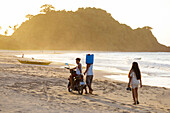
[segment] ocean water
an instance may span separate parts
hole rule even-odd
[[[30,58],[34,57],[36,59],[44,59],[55,62],[62,63],[67,63],[76,65],[75,60],[78,57],[82,59],[81,63],[82,61],[83,66],[85,66],[85,57],[87,53],[93,53],[94,55],[94,69],[97,70],[102,70],[104,71],[114,73],[111,75],[105,75],[105,77],[116,80],[121,81],[128,82],[128,74],[134,61],[138,62],[142,75],[142,79],[143,85],[157,86],[170,88],[170,53],[166,52],[83,52],[71,51],[73,52],[67,51],[56,51],[50,54],[26,54],[25,57]],[[17,55],[20,56],[22,55]]]

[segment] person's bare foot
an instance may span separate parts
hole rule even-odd
[[[136,103],[133,103],[133,105],[136,105]]]
[[[136,105],[138,103],[134,102],[133,105]]]
[[[90,90],[89,93],[92,94],[93,90]]]

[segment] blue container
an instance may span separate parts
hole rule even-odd
[[[94,62],[94,54],[87,54],[86,57],[86,64],[93,64]]]

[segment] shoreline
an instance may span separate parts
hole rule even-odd
[[[170,92],[170,88],[165,88],[153,86],[146,86],[144,85],[142,89],[139,89],[139,93],[140,97],[139,99],[141,104],[137,105],[132,105],[133,101],[132,102],[131,92],[127,91],[126,90],[127,83],[122,82],[108,79],[102,76],[109,73],[101,71],[95,70],[94,73],[95,73],[93,85],[94,90],[94,95],[87,94],[77,95],[77,92],[69,93],[66,88],[67,84],[67,79],[70,73],[66,70],[61,68],[60,69],[61,65],[57,64],[50,66],[28,65],[20,64],[13,55],[17,53],[0,53],[0,95],[2,95],[2,99],[0,101],[0,112],[46,112],[52,113],[57,111],[58,112],[79,112],[79,111],[83,113],[88,112],[92,113],[92,112],[96,113],[101,112],[105,113],[114,112],[166,112],[170,112],[169,106],[170,106],[169,96]],[[79,106],[79,108],[76,107]]]
[[[103,70],[94,70],[94,73],[99,76],[95,76],[97,80],[98,79],[102,79],[107,80],[114,81],[127,84],[128,82],[127,80],[127,82],[119,80],[116,80],[111,78],[105,77],[108,76],[112,76],[113,75],[113,76],[117,74],[121,74],[119,73],[115,73],[113,74],[113,72],[107,72]],[[14,49],[13,53],[12,57],[13,56],[17,58],[21,58],[19,57],[14,56],[20,54],[22,54],[20,53],[26,52],[26,54],[50,54],[53,52],[48,50],[43,50],[46,52],[42,53],[44,52],[37,50],[39,51],[35,50],[21,51],[17,52],[17,54],[16,53]],[[51,66],[64,67],[64,63],[58,62],[53,62],[52,65],[49,66]],[[151,85],[145,85],[143,86],[157,87],[170,89],[170,88],[166,87],[157,86]],[[5,50],[3,50],[8,52],[6,53],[5,51],[4,54],[11,53],[7,51],[9,50]],[[59,51],[56,53],[54,54],[62,54],[64,53],[60,53],[60,51]],[[31,52],[35,51],[34,52],[34,53]],[[71,51],[74,52],[76,51]],[[75,64],[70,64],[73,65]],[[68,52],[67,50],[66,52]],[[101,52],[103,52],[102,50]],[[83,68],[85,68],[84,66]]]
[[[103,79],[105,78],[106,79],[106,78],[109,78],[109,79],[114,81],[114,80],[119,82],[124,82],[124,83],[127,83],[128,82],[128,78],[126,76],[128,74],[128,72],[125,72],[125,70],[121,70],[121,69],[117,68],[118,70],[120,70],[118,73],[116,69],[115,72],[113,70],[107,70],[107,71],[106,70],[103,70],[101,69],[100,68],[98,69],[97,67],[96,69],[93,70],[96,70],[96,73],[98,71],[102,72],[105,75],[103,76],[104,78]],[[151,79],[149,80],[149,79],[147,79],[150,75],[147,75],[149,73],[146,71],[142,73],[144,79],[143,79],[143,84],[148,85],[148,86],[165,87],[165,88],[170,88],[170,85],[168,84],[168,82],[166,82],[167,84],[162,83],[162,81],[166,80],[166,81],[168,81],[168,80],[166,80],[165,78],[159,78],[159,76],[156,76],[153,78],[154,81],[158,81],[159,79],[160,81],[158,83],[151,82]],[[32,54],[31,51],[26,51],[26,52],[29,52],[25,54],[27,56],[26,58],[28,57],[28,58],[32,58],[33,55],[36,58],[36,56],[39,56],[40,55],[41,57],[37,57],[37,59],[41,58],[41,57],[46,58],[46,60],[50,60],[49,58],[50,58],[50,56],[54,56],[54,54],[53,51],[46,51],[46,53],[43,53],[41,51],[34,51],[34,53]],[[54,59],[53,60],[51,60],[53,62],[52,65],[60,65],[64,67],[65,65],[64,65],[66,63],[59,61],[57,62],[57,61],[55,61]],[[55,51],[55,54],[63,54],[64,55],[64,54],[68,54],[69,52],[68,51]],[[75,66],[75,64],[73,62],[72,63],[70,63],[71,66]],[[74,53],[75,51],[71,51],[71,53]],[[43,56],[49,56],[49,58],[48,57],[43,57]],[[19,58],[21,55],[17,55]],[[83,69],[85,69],[85,63]],[[64,61],[64,60],[67,61],[67,59],[62,60]],[[59,58],[61,58],[60,55],[59,55]],[[48,54],[48,55],[45,55],[45,54]],[[58,55],[56,55],[56,58]],[[23,53],[24,53],[24,50]],[[121,53],[120,53],[121,54]],[[139,54],[139,53],[138,53]],[[35,54],[36,54],[36,55]],[[27,55],[28,55],[28,56]],[[35,56],[34,55],[35,55]],[[82,57],[82,56],[81,57]],[[126,70],[127,71],[127,70]],[[99,73],[98,73],[99,74]],[[148,76],[148,77],[147,77]],[[147,77],[147,78],[146,78]],[[121,78],[121,79],[120,79]],[[161,79],[161,80],[160,80]]]

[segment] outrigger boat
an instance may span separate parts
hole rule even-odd
[[[48,65],[53,62],[43,60],[39,60],[29,59],[17,59],[20,63],[25,64],[30,64],[43,65]]]

